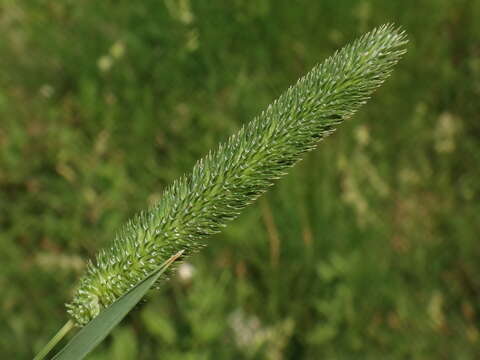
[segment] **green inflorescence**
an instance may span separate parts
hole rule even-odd
[[[391,25],[385,25],[370,32],[338,51],[334,55],[315,67],[249,123],[217,148],[196,163],[191,173],[180,178],[167,188],[158,204],[130,220],[116,236],[112,246],[97,255],[95,262],[90,262],[71,303],[67,304],[68,312],[78,326],[84,325],[124,293],[133,287],[173,254],[183,249],[187,255],[201,247],[203,238],[217,232],[271,186],[274,180],[285,174],[285,170],[300,160],[302,154],[315,148],[318,142],[333,132],[338,124],[352,116],[369,97],[389,76],[394,66],[405,52],[406,38],[405,34]]]

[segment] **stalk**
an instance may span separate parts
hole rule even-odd
[[[72,320],[68,320],[64,325],[51,339],[37,355],[35,356],[33,360],[40,360],[44,359],[47,354],[57,345],[74,326],[74,322]]]

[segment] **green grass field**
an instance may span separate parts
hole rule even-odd
[[[480,0],[335,1],[211,0],[83,1],[4,0],[0,5],[0,186],[0,358],[29,360],[67,319],[64,304],[70,299],[88,258],[110,242],[120,225],[138,211],[159,200],[164,187],[192,167],[196,160],[247,122],[315,64],[371,28],[390,21],[402,26],[409,35],[408,53],[388,81],[355,117],[320,145],[269,192],[208,243],[182,270],[133,312],[88,359],[423,359],[477,359],[480,353],[480,22]]]

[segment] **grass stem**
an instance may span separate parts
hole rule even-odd
[[[44,359],[47,354],[56,346],[73,327],[75,323],[71,320],[69,320],[52,338],[36,356],[35,356],[33,360],[40,360]]]

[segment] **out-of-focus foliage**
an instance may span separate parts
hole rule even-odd
[[[480,2],[471,0],[339,1],[187,1],[84,1],[4,0],[0,5],[0,157],[0,353],[4,358],[29,359],[66,320],[64,309],[87,259],[112,239],[117,227],[133,214],[158,199],[164,186],[191,168],[196,159],[247,122],[296,79],[337,48],[375,26],[390,21],[403,25],[410,38],[409,53],[386,85],[353,120],[311,154],[271,191],[198,254],[118,328],[90,359],[339,359],[352,358],[473,359],[480,351],[479,315],[480,151],[480,22]]]

